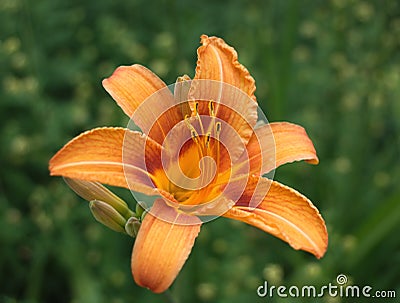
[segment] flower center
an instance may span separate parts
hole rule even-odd
[[[199,116],[199,103],[196,101],[192,117],[186,115],[183,122],[190,133],[189,139],[182,138],[183,144],[179,151],[178,157],[171,161],[165,171],[163,171],[155,181],[157,187],[170,193],[179,202],[184,205],[197,205],[206,203],[212,201],[219,196],[223,188],[229,179],[230,175],[230,170],[221,173],[221,158],[228,154],[224,145],[220,142],[221,126],[221,122],[217,120],[215,113],[213,101],[208,101],[208,115]]]
[[[192,139],[187,142],[188,150],[180,155],[179,159],[179,163],[182,173],[189,178],[196,180],[194,188],[187,187],[184,181],[180,184],[169,183],[169,192],[173,194],[176,200],[182,203],[191,205],[205,203],[210,201],[218,195],[216,187],[219,177],[220,154],[221,144],[219,140],[221,131],[221,122],[215,122],[214,102],[209,100],[208,104],[209,116],[204,116],[210,121],[203,121],[199,114],[199,103],[195,102],[194,115],[195,120],[193,124],[188,116],[185,117],[185,123],[190,133]],[[197,131],[194,125],[195,122],[197,125]]]

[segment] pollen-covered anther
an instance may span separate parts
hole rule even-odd
[[[194,130],[192,130],[191,133],[191,137],[193,140],[193,141],[197,143],[198,139],[198,135],[196,131]]]
[[[184,120],[186,124],[186,125],[190,131],[192,139],[196,142],[196,141],[199,137],[199,135],[196,130],[190,122],[189,120],[189,116],[187,115],[186,115]]]
[[[218,122],[215,124],[216,128],[216,138],[218,135],[218,138],[221,131],[221,122]]]
[[[211,134],[209,131],[206,135],[206,139],[205,144],[207,148],[209,148],[210,142]]]
[[[215,117],[214,101],[212,100],[210,100],[208,104],[209,114],[210,116]]]

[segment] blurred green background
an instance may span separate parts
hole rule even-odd
[[[303,125],[314,142],[320,159],[318,167],[296,162],[276,170],[275,179],[297,189],[309,197],[321,211],[327,223],[330,239],[328,253],[320,261],[306,253],[293,250],[285,243],[252,227],[225,219],[219,219],[204,226],[190,257],[172,288],[171,295],[181,302],[399,302],[400,289],[400,4],[398,0],[266,1],[191,1],[33,0],[0,0],[0,15],[0,302],[118,303],[127,302],[165,302],[166,298],[136,286],[131,277],[130,268],[131,238],[111,231],[96,222],[91,215],[87,203],[75,195],[60,178],[48,177],[48,160],[62,145],[81,132],[99,126],[125,126],[128,120],[100,85],[118,65],[139,63],[149,67],[168,84],[184,73],[193,77],[200,34],[221,36],[238,51],[240,60],[256,79],[258,100],[270,121],[286,120]],[[320,299],[259,298],[255,290],[265,280],[274,285],[326,285],[334,282],[339,273],[346,274],[354,285],[371,285],[374,290],[397,290],[397,299],[348,299],[328,296]],[[134,202],[128,191],[118,191],[129,203]]]

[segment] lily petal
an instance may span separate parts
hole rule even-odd
[[[131,66],[121,66],[117,68],[111,76],[102,82],[103,86],[128,116],[140,127],[143,132],[147,134],[157,142],[162,145],[163,140],[170,129],[178,122],[182,119],[182,114],[179,108],[176,104],[173,96],[163,81],[148,69],[140,65],[133,65]]]
[[[311,140],[308,136],[304,128],[296,124],[285,122],[273,122],[260,127],[255,130],[246,147],[250,163],[251,173],[259,175],[265,174],[281,165],[295,161],[299,161],[304,160],[311,164],[318,164],[319,162],[314,146]],[[245,161],[243,158],[238,163]]]
[[[184,75],[177,78],[174,89],[174,94],[175,102],[178,104],[181,111],[181,116],[183,117],[190,116],[192,112],[188,102],[188,94],[190,89],[191,81],[190,77],[188,75]]]
[[[255,95],[255,82],[246,68],[238,62],[238,57],[236,51],[232,47],[228,45],[220,38],[201,35],[201,42],[203,45],[197,49],[198,57],[196,72],[189,95],[190,99],[199,101],[197,110],[200,115],[209,115],[209,110],[208,101],[213,100],[215,109],[215,116],[225,121],[237,130],[246,145],[252,133],[252,129],[257,121],[257,107]],[[194,102],[190,102],[193,111],[194,109]]]
[[[174,280],[184,264],[190,253],[195,240],[200,230],[201,222],[197,217],[184,214],[178,213],[172,208],[166,205],[165,202],[160,199],[156,200],[150,212],[144,218],[134,245],[131,262],[132,273],[135,281],[138,285],[148,288],[156,293],[161,293],[168,289]]]
[[[295,249],[300,249],[314,254],[317,258],[321,258],[324,254],[326,250],[328,242],[328,237],[326,227],[323,219],[314,205],[303,195],[291,188],[274,181],[263,178],[252,177],[243,195],[233,208],[224,214],[225,217],[245,222],[273,235],[287,242]],[[248,205],[253,197],[260,197],[259,190],[263,193],[265,189],[265,185],[270,186],[269,190],[267,194],[256,208],[250,207]],[[261,187],[259,185],[261,180]]]
[[[189,103],[192,108],[197,107],[197,111],[200,116],[211,116],[221,120],[234,129],[240,136],[244,144],[247,144],[253,132],[253,128],[256,124],[257,120],[257,103],[253,101],[241,91],[231,85],[223,84],[212,81],[192,80],[191,90],[189,94],[189,99],[194,101],[190,101]],[[222,95],[218,98],[217,85],[224,88]],[[210,107],[213,106],[213,113],[210,113]]]
[[[137,64],[130,66],[119,66],[110,77],[103,80],[102,82],[103,86],[106,90],[129,117],[131,117],[138,107],[144,101],[155,92],[166,87],[165,83],[161,79],[148,69],[145,67]]]
[[[319,162],[314,146],[311,140],[308,136],[304,128],[296,124],[285,122],[274,122],[269,124],[272,130],[275,141],[276,149],[276,167],[290,162],[304,160],[311,164],[318,164]]]
[[[161,146],[149,138],[138,132],[134,132],[123,128],[98,128],[86,132],[73,139],[68,143],[50,160],[49,165],[50,174],[75,179],[98,182],[109,185],[129,188],[150,195],[155,195],[156,191],[151,181],[151,172],[160,162],[155,160],[160,158],[161,150]]]
[[[223,39],[216,37],[209,37],[205,35],[201,35],[201,46],[197,49],[198,58],[196,70],[195,79],[203,79],[214,80],[230,84],[238,88],[244,92],[255,101],[256,99],[254,93],[256,88],[255,86],[255,82],[246,68],[238,62],[237,52],[230,46],[225,43]]]

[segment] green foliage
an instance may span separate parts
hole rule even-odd
[[[221,36],[238,51],[240,59],[256,79],[258,100],[270,121],[285,120],[303,125],[315,143],[321,162],[315,167],[300,162],[277,169],[276,179],[297,189],[311,198],[324,216],[331,240],[326,256],[320,261],[303,252],[295,251],[279,240],[251,227],[224,219],[205,224],[188,261],[171,289],[171,295],[182,302],[310,302],[310,299],[257,298],[256,288],[266,280],[275,285],[324,285],[334,283],[339,273],[346,274],[354,285],[370,285],[375,289],[400,291],[400,237],[396,234],[400,227],[400,39],[400,3],[396,1],[333,0],[329,1],[171,1],[113,1],[109,0],[65,1],[1,0],[0,5],[0,168],[0,302],[80,302],[163,302],[163,298],[135,285],[130,273],[131,238],[108,230],[94,220],[87,204],[68,189],[61,178],[49,178],[47,164],[52,155],[66,142],[82,131],[99,126],[125,126],[128,120],[99,84],[119,65],[139,63],[149,67],[169,84],[180,74],[193,76],[200,33]],[[347,302],[345,298],[326,298],[319,302]],[[117,191],[129,201],[134,202],[129,193]],[[373,302],[396,302],[390,299]]]

